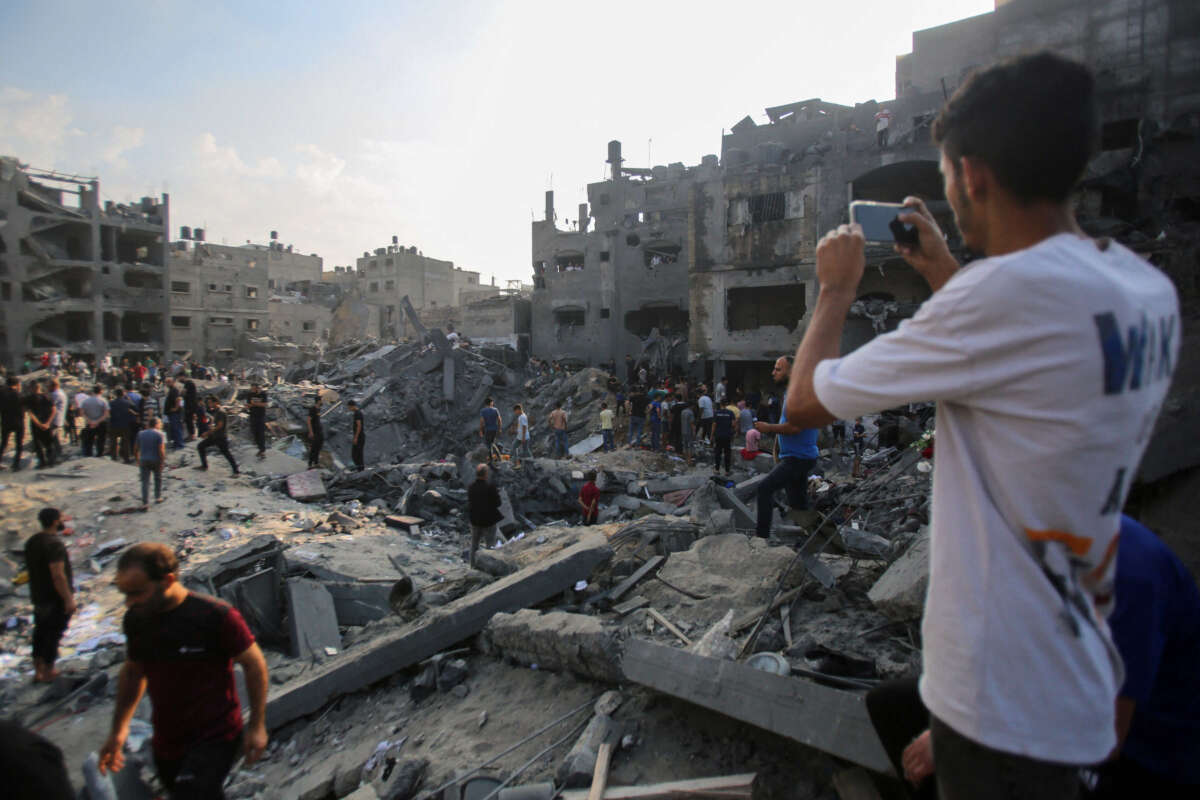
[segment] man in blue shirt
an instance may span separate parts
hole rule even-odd
[[[755,428],[762,434],[774,434],[778,436],[778,463],[759,486],[757,492],[757,515],[756,536],[766,538],[770,535],[773,509],[773,496],[778,489],[786,489],[789,505],[794,509],[808,509],[808,477],[818,457],[817,439],[818,429],[802,429],[787,422],[786,412],[782,412],[778,424],[761,421],[755,423]],[[776,360],[771,377],[784,390],[784,400],[779,408],[786,409],[786,391],[791,372],[792,359],[786,355]]]
[[[109,404],[109,422],[108,429],[110,454],[114,461],[119,458],[126,463],[132,463],[131,450],[132,441],[131,432],[136,427],[136,409],[121,386],[113,390],[114,398]]]
[[[485,403],[485,407],[480,410],[480,433],[488,450],[488,457],[489,463],[499,455],[495,443],[498,434],[502,426],[502,422],[500,412],[494,406],[493,398],[487,397]]]
[[[649,420],[651,432],[651,451],[658,451],[661,445],[662,417],[662,405],[657,395],[653,391],[651,394],[652,399],[649,405]]]

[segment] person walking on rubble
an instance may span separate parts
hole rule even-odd
[[[722,461],[724,461],[726,477],[731,474],[731,460],[732,440],[738,431],[738,423],[737,418],[732,409],[726,406],[721,406],[714,411],[713,422],[713,448],[714,476],[720,472]]]
[[[172,800],[223,798],[222,785],[240,751],[249,767],[261,757],[269,743],[265,717],[269,675],[265,659],[240,612],[225,602],[185,589],[178,579],[179,561],[165,544],[148,542],[128,548],[118,559],[115,584],[125,597],[123,628],[127,644],[127,657],[120,671],[110,733],[98,753],[100,774],[120,771],[124,765],[124,748],[135,709],[148,690],[153,708],[153,755],[156,771]],[[233,664],[242,666],[250,708],[249,721],[244,723],[234,679]]]
[[[248,413],[252,436],[257,448],[257,456],[260,460],[265,457],[266,443],[266,412],[269,405],[268,395],[261,381],[256,378],[251,381],[251,389],[247,397]]]
[[[364,416],[356,400],[351,399],[347,402],[347,406],[352,413],[351,425],[352,425],[351,457],[356,469],[361,472],[365,469],[365,460],[364,456],[365,444],[365,425]]]
[[[599,414],[603,444],[603,451],[608,452],[615,450],[614,439],[614,412],[608,406],[606,402],[602,402]]]
[[[700,414],[699,427],[699,435],[701,439],[705,444],[709,443],[713,422],[714,406],[712,398],[709,396],[707,386],[701,385],[699,390],[700,396],[697,402]]]
[[[567,417],[560,400],[548,417],[553,438],[553,450],[552,457],[561,457],[565,458],[569,456],[569,442],[567,432]]]
[[[774,506],[774,495],[780,489],[785,489],[791,509],[803,510],[808,508],[808,477],[819,455],[817,444],[818,429],[814,428],[803,428],[797,423],[789,421],[790,414],[783,407],[779,423],[755,422],[755,429],[762,434],[777,435],[779,457],[776,465],[757,489],[756,535],[765,538],[770,536]],[[784,404],[791,389],[792,359],[786,355],[776,360],[771,376],[778,386],[784,387]]]
[[[210,421],[209,430],[205,433],[197,449],[201,464],[195,468],[201,470],[208,470],[207,451],[212,448],[217,449],[228,461],[233,475],[239,475],[239,468],[230,450],[227,432],[227,414],[221,407],[216,396],[211,394],[206,397],[207,410]]]
[[[485,401],[485,405],[480,412],[479,432],[487,449],[487,459],[490,464],[494,459],[499,460],[499,453],[495,443],[502,426],[502,419],[499,410],[495,408],[493,398],[487,397]]]
[[[30,598],[34,607],[34,622],[32,655],[35,668],[34,683],[51,683],[58,674],[54,667],[58,654],[59,643],[77,606],[74,595],[72,570],[69,556],[61,535],[65,527],[65,519],[57,508],[43,508],[37,516],[42,530],[28,539],[24,548],[25,565],[29,576]]]
[[[513,406],[514,418],[511,430],[514,434],[514,450],[515,468],[521,468],[522,458],[529,459],[533,458],[530,446],[530,431],[528,418],[520,403]]]
[[[162,503],[162,474],[166,459],[165,446],[166,439],[161,430],[161,419],[153,419],[147,428],[139,432],[134,441],[134,455],[139,467],[139,475],[143,511],[149,508],[149,485],[152,475],[154,480],[155,503]]]
[[[476,479],[468,488],[468,506],[471,535],[468,563],[473,569],[476,565],[476,553],[481,540],[486,548],[490,546],[496,541],[496,526],[503,518],[501,511],[502,501],[498,490],[490,481],[490,467],[486,464],[479,464],[476,468]]]
[[[179,450],[183,448],[183,414],[184,410],[182,394],[177,384],[175,377],[169,376],[164,379],[166,390],[164,406],[169,436],[173,450]]]
[[[985,256],[960,269],[925,203],[909,197],[899,221],[918,230],[918,243],[896,249],[928,282],[934,292],[912,319],[839,359],[842,330],[865,268],[864,238],[858,226],[843,225],[820,240],[816,256],[818,299],[797,355],[787,405],[788,419],[811,426],[917,401],[938,401],[937,456],[934,462],[929,585],[923,621],[922,699],[928,708],[939,796],[946,798],[1072,798],[1078,796],[1077,768],[1105,760],[1116,744],[1114,703],[1123,670],[1104,615],[1112,598],[1119,515],[1177,363],[1182,332],[1176,288],[1159,270],[1111,239],[1088,239],[1075,221],[1071,195],[1099,141],[1094,78],[1085,66],[1042,52],[979,70],[958,88],[932,125],[947,197],[967,249]]]
[[[199,409],[199,400],[197,387],[193,379],[189,375],[183,382],[183,399],[184,421],[187,433],[186,442],[194,441],[196,437],[196,426]]]
[[[307,416],[307,430],[309,446],[308,453],[308,469],[316,469],[319,465],[319,456],[323,445],[324,437],[321,418],[322,397],[318,391]]]

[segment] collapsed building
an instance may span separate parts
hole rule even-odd
[[[169,198],[144,197],[136,204],[101,203],[98,179],[29,168],[12,157],[0,157],[0,363],[15,368],[33,352],[51,349],[66,351],[72,356],[102,357],[106,351],[113,354],[162,353],[167,347],[166,252]]]
[[[608,143],[609,180],[589,185],[575,224],[559,229],[552,193],[547,192],[545,218],[532,223],[534,352],[547,358],[591,364],[638,354],[660,369],[686,369],[707,380],[726,375],[734,386],[764,385],[772,358],[797,346],[815,302],[815,245],[824,232],[848,220],[848,200],[899,202],[911,194],[925,198],[959,256],[965,257],[945,198],[930,126],[942,104],[974,68],[1039,47],[1083,60],[1096,70],[1103,126],[1101,149],[1081,184],[1078,218],[1090,234],[1114,236],[1148,257],[1174,278],[1187,306],[1195,300],[1197,189],[1196,153],[1200,122],[1199,12],[1193,4],[1169,0],[1095,2],[1010,0],[988,13],[914,33],[912,52],[896,58],[896,99],[841,106],[814,98],[766,109],[765,124],[746,116],[722,137],[721,156],[705,155],[698,166],[626,167],[618,141]],[[868,268],[841,343],[845,353],[913,314],[929,293],[924,281],[888,247],[868,247]],[[880,118],[888,120],[886,136],[877,133]]]

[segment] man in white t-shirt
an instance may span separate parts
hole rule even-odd
[[[1085,238],[1075,221],[1069,197],[1098,141],[1093,76],[1082,66],[1043,52],[979,71],[957,90],[933,125],[947,196],[967,248],[987,256],[960,269],[923,202],[907,198],[914,211],[899,218],[918,229],[919,244],[896,248],[934,289],[914,318],[839,359],[843,323],[865,268],[862,229],[844,224],[817,245],[818,302],[797,355],[786,409],[788,418],[808,428],[915,401],[938,400],[929,583],[922,629],[924,645],[920,693],[929,710],[940,798],[1071,798],[1079,792],[1075,766],[1102,762],[1115,747],[1114,705],[1123,670],[1105,620],[1111,602],[1120,511],[1164,399],[1178,355],[1181,332],[1176,289],[1160,271],[1117,243]]]
[[[512,428],[515,432],[515,443],[513,457],[516,461],[515,467],[521,467],[521,458],[532,459],[528,418],[520,403],[513,406],[514,420]]]
[[[714,415],[714,406],[712,398],[708,394],[707,387],[701,386],[701,395],[698,400],[698,406],[700,413],[699,431],[701,435],[702,440],[707,443],[711,434]]]

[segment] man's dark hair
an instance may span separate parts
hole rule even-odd
[[[1025,204],[1040,200],[1062,202],[1068,199],[1098,144],[1099,117],[1092,74],[1087,67],[1045,51],[1005,61],[973,73],[954,93],[932,124],[932,139],[959,170],[961,157],[975,157],[991,169],[1000,185]]]
[[[125,393],[123,388],[117,386],[113,391],[114,398],[118,398],[123,397]]]
[[[586,472],[584,477],[586,481],[590,482],[594,482],[597,477],[597,473],[595,470]]]
[[[355,400],[352,399],[347,401],[347,406],[350,407],[357,408],[359,403]]]
[[[132,568],[141,569],[151,581],[161,581],[168,574],[177,573],[179,565],[178,559],[167,545],[154,542],[144,542],[135,545],[122,553],[117,563],[117,572]]]
[[[44,530],[60,520],[62,515],[59,509],[51,507],[47,507],[38,512],[38,518],[39,523]]]
[[[97,383],[93,388],[93,393],[97,394],[101,394],[103,391],[103,387]]]
[[[485,405],[489,406],[493,404],[493,398],[488,396],[485,400]]]

